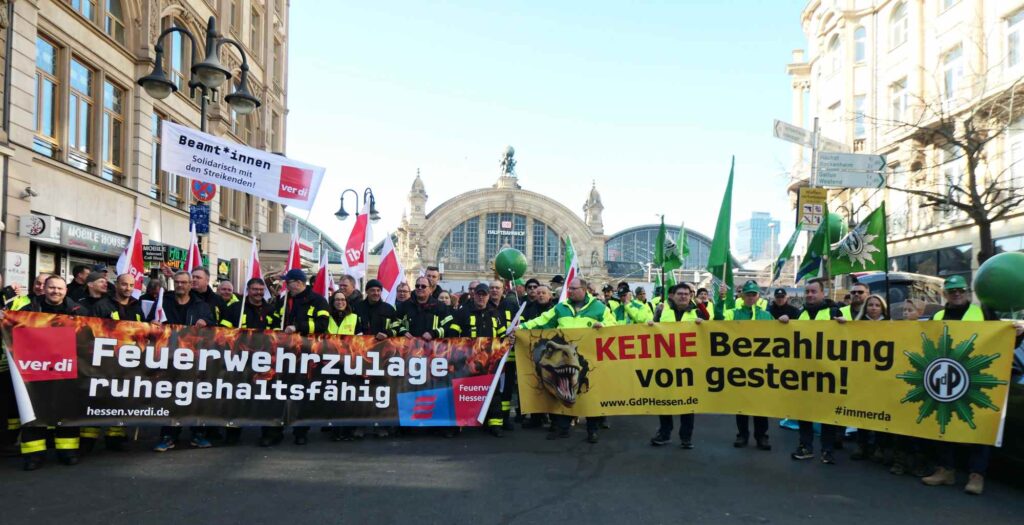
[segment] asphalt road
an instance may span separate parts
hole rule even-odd
[[[814,523],[871,525],[921,523],[925,525],[979,523],[988,525],[1024,523],[1024,490],[989,479],[984,497],[965,496],[961,487],[925,487],[914,477],[890,475],[882,465],[848,460],[849,449],[837,453],[838,465],[828,466],[816,461],[794,462],[788,458],[797,434],[773,426],[770,433],[775,447],[771,452],[732,448],[734,429],[731,416],[698,416],[694,450],[647,445],[657,423],[654,417],[611,418],[613,429],[602,431],[600,444],[587,444],[581,427],[567,440],[545,441],[543,431],[518,429],[500,440],[471,430],[452,440],[428,434],[334,444],[314,429],[307,447],[294,446],[289,439],[275,449],[256,448],[256,431],[246,430],[244,445],[204,450],[177,450],[162,454],[148,452],[149,439],[139,442],[135,451],[121,453],[95,452],[74,468],[50,461],[38,472],[21,472],[19,459],[4,459],[0,466],[0,523],[150,524],[265,523],[471,523],[650,524],[706,523],[711,524]]]

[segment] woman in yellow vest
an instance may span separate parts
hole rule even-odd
[[[358,326],[358,316],[355,314],[344,293],[339,290],[332,295],[329,307],[330,320],[329,321],[328,333],[334,335],[357,335],[356,330]]]

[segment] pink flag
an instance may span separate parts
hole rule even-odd
[[[369,219],[367,213],[362,213],[357,215],[356,221],[346,245],[344,256],[345,264],[348,269],[349,274],[358,279],[364,277],[366,272],[366,244],[369,239]]]
[[[202,258],[198,242],[198,239],[194,224],[190,228],[190,243],[188,252],[184,266],[185,271],[191,273],[194,269],[202,267]]]
[[[143,237],[140,226],[140,217],[136,216],[132,235],[126,248],[117,261],[116,270],[117,275],[128,274],[132,275],[135,279],[135,284],[131,295],[137,299],[142,295],[144,286],[143,246]]]
[[[320,263],[320,267],[316,276],[313,288],[313,292],[322,296],[329,301],[331,295],[335,291],[336,287],[328,265],[328,254],[327,250],[323,250]]]
[[[390,232],[385,238],[381,254],[381,262],[378,271],[377,278],[382,284],[382,299],[393,306],[395,305],[397,294],[397,288],[405,279],[404,272],[398,259],[391,237]]]

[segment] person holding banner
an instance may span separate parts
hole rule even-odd
[[[329,327],[330,320],[329,307],[325,298],[315,293],[307,285],[308,280],[305,272],[300,269],[291,269],[283,277],[289,295],[281,306],[280,313],[284,332],[289,334],[296,333],[303,335],[326,333]],[[268,446],[263,443],[279,443],[283,437],[281,427],[264,427],[264,433],[260,441],[261,446]],[[305,445],[308,441],[309,426],[294,426],[292,430],[294,445]]]
[[[394,307],[381,299],[383,284],[378,279],[372,279],[366,282],[364,299],[353,307],[358,319],[360,332],[365,335],[373,335],[379,341],[396,335],[394,325],[397,315]]]
[[[870,293],[870,289],[866,284],[857,282],[853,284],[849,293],[850,300],[848,305],[840,307],[840,311],[845,318],[850,319],[858,319],[862,312],[867,298]]]
[[[262,278],[253,277],[246,284],[245,301],[237,301],[229,307],[219,325],[229,328],[241,328],[260,330],[277,329],[280,325],[277,309],[270,303],[265,300],[266,284]]]
[[[503,314],[490,305],[490,287],[485,283],[478,283],[472,291],[471,303],[454,314],[449,326],[450,330],[449,337],[504,337],[508,327]],[[499,412],[489,409],[485,425],[490,433],[496,437],[502,437],[504,421]],[[500,396],[496,395],[493,399],[499,400]],[[506,366],[511,363],[507,361]]]
[[[968,447],[968,482],[964,488],[965,492],[972,495],[981,495],[984,489],[984,479],[989,463],[992,447],[985,445],[958,445],[946,442],[936,442],[937,468],[932,474],[920,479],[924,484],[929,486],[952,485],[956,483],[955,462],[955,454],[958,447]],[[991,309],[971,303],[971,296],[965,279],[959,275],[953,275],[945,279],[943,287],[943,296],[946,301],[945,307],[933,315],[932,320],[956,322],[972,322],[1001,319]],[[1022,328],[1017,324],[1017,337],[1016,344],[1020,343]]]
[[[118,276],[115,283],[115,292],[112,298],[111,303],[113,310],[109,312],[109,318],[116,320],[131,321],[142,322],[144,316],[142,309],[141,302],[131,295],[135,288],[136,278],[127,272]]]
[[[805,306],[796,320],[828,321],[833,320],[842,323],[848,321],[831,301],[827,300],[826,279],[815,279],[808,282],[805,287]],[[813,447],[814,429],[813,422],[807,421],[799,421],[799,443],[797,448],[791,455],[792,460],[805,460],[814,458]],[[831,465],[835,464],[833,453],[841,428],[830,424],[820,423],[821,463]],[[790,317],[783,315],[777,319],[783,323],[789,323]]]
[[[193,280],[192,276],[187,271],[178,271],[173,276],[174,291],[164,294],[164,314],[166,318],[166,323],[187,326],[195,326],[202,327],[215,325],[214,316],[208,304],[191,293]],[[161,428],[161,439],[152,449],[156,452],[165,452],[175,448],[182,431],[180,426],[169,426]],[[194,448],[211,448],[212,444],[207,437],[205,427],[190,427],[191,435],[190,446]]]
[[[618,299],[616,307],[612,308],[617,324],[641,324],[653,319],[653,311],[643,303],[634,299],[627,283],[623,282],[619,286],[616,292]]]
[[[568,298],[534,319],[521,324],[520,328],[524,330],[560,328],[589,328],[599,329],[605,326],[612,326],[616,324],[610,309],[603,303],[587,293],[588,282],[576,276],[568,284]],[[570,416],[560,415],[552,415],[552,425],[546,439],[566,438],[570,437]],[[598,430],[605,419],[604,417],[588,417],[586,421],[587,431],[587,442],[593,444],[598,443]]]
[[[357,335],[362,332],[357,332],[359,326],[358,317],[353,311],[346,294],[343,290],[339,289],[333,293],[329,307],[329,313],[330,317],[328,329],[328,333],[334,335]]]
[[[727,289],[724,285],[719,285],[719,300],[715,305],[715,320],[740,321],[754,320],[759,321],[771,321],[775,318],[760,306],[760,288],[754,280],[745,282],[741,290],[742,304],[723,312]],[[769,425],[768,418],[763,416],[753,416],[754,437],[757,449],[768,451],[772,449],[767,433]],[[748,446],[750,433],[749,426],[750,415],[737,414],[735,418],[738,432],[733,445],[736,449]]]
[[[694,305],[691,301],[691,289],[686,283],[677,283],[669,288],[668,304],[659,304],[655,319],[659,323],[693,322],[700,323],[711,318],[706,311]],[[673,415],[659,415],[659,429],[649,442],[653,446],[662,446],[671,443],[671,437],[673,429]],[[679,415],[680,425],[679,431],[680,443],[680,448],[686,450],[693,449],[692,435],[694,429],[695,417],[693,413]],[[653,326],[655,320],[650,320],[647,325]]]
[[[198,267],[192,270],[192,289],[191,294],[201,300],[208,304],[216,322],[219,322],[222,316],[226,314],[227,304],[213,289],[210,285],[210,273],[206,268]]]
[[[22,426],[21,451],[24,458],[24,470],[29,471],[37,470],[44,464],[47,448],[47,442],[51,435],[60,462],[69,466],[79,464],[80,431],[78,427],[62,426],[56,428],[32,426]],[[84,315],[86,310],[66,296],[67,286],[63,278],[56,275],[51,275],[43,281],[43,295],[32,299],[29,304],[20,309],[37,312],[70,315]],[[4,316],[0,315],[0,321]]]

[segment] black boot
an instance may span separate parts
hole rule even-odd
[[[45,453],[35,453],[24,455],[24,459],[23,470],[28,471],[33,471],[42,467],[44,463]]]

